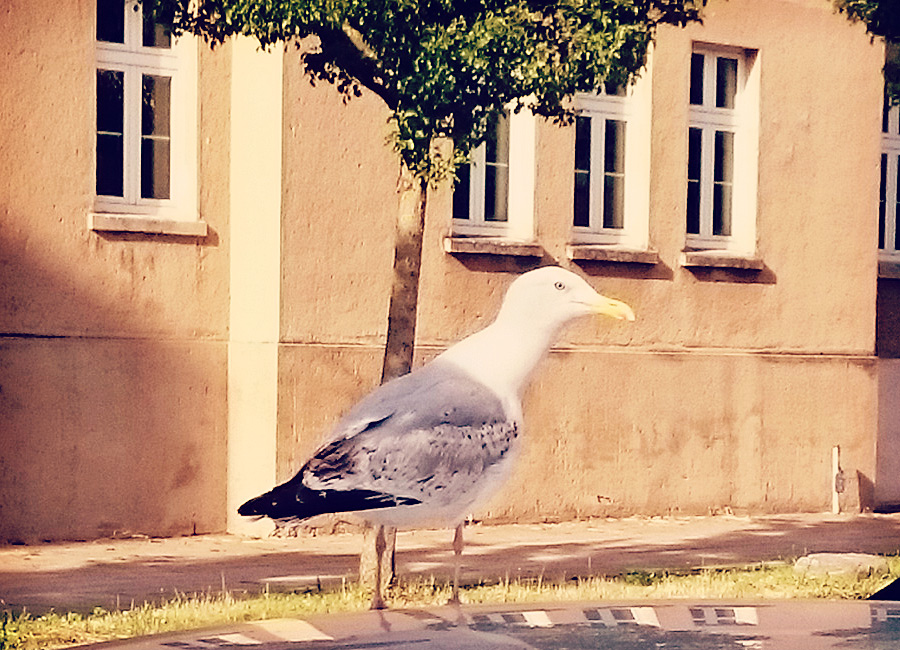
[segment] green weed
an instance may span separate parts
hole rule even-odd
[[[34,616],[28,613],[0,612],[0,650],[30,650],[63,648],[75,645],[249,621],[338,612],[362,611],[368,607],[369,593],[357,585],[344,584],[332,590],[297,593],[269,593],[237,598],[232,593],[189,595],[179,594],[160,605],[140,604],[121,611],[109,611],[97,608],[88,614],[68,612]],[[461,592],[462,602],[491,604],[563,601],[689,599],[859,599],[867,597],[892,580],[900,578],[900,557],[891,557],[889,561],[890,570],[888,576],[838,577],[813,577],[798,575],[789,564],[765,565],[733,569],[708,569],[690,572],[646,571],[632,572],[621,576],[580,578],[557,582],[542,579],[506,579],[496,583],[467,586]],[[387,597],[392,608],[428,607],[445,604],[450,595],[450,585],[433,579],[405,581],[391,588]]]

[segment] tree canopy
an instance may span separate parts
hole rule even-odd
[[[143,0],[170,22],[177,32],[188,31],[217,44],[235,33],[253,37],[265,46],[278,41],[306,43],[303,65],[311,80],[332,83],[349,98],[363,87],[377,94],[388,107],[395,130],[395,147],[405,166],[419,179],[434,183],[452,174],[484,137],[489,124],[508,106],[527,106],[537,114],[558,120],[570,117],[570,99],[574,93],[595,90],[604,82],[627,83],[640,73],[659,23],[683,25],[698,18],[704,0],[401,0],[202,0]],[[452,157],[432,146],[439,138],[450,138],[454,144]]]
[[[900,103],[900,4],[895,0],[834,0],[835,7],[852,21],[860,21],[865,24],[869,33],[874,37],[879,37],[884,39],[886,46],[886,57],[884,69],[886,93],[891,102],[895,104]]]
[[[863,21],[867,26],[868,31],[873,35],[882,37],[889,41],[900,41],[900,7],[895,0],[834,0],[835,5],[839,11],[845,14],[852,20]]]

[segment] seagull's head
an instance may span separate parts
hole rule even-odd
[[[574,318],[594,314],[604,315],[621,320],[633,321],[635,317],[631,308],[623,302],[601,295],[583,279],[577,275],[560,267],[548,266],[528,272],[518,277],[510,286],[504,299],[501,314],[510,316],[516,319],[526,319],[536,325],[542,325],[555,330]]]
[[[440,356],[465,370],[508,402],[511,414],[521,409],[516,405],[529,376],[541,358],[551,346],[562,327],[572,319],[593,314],[607,315],[617,319],[630,321],[635,319],[632,309],[624,303],[601,295],[579,276],[559,267],[543,267],[518,276],[508,288],[496,320],[492,324],[448,349]]]

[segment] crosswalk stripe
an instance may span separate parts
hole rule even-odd
[[[526,623],[533,627],[553,627],[553,623],[550,619],[546,611],[527,611],[523,613]]]
[[[294,642],[298,642],[322,640],[333,640],[333,637],[326,634],[311,624],[304,620],[292,619],[272,619],[274,620],[261,621],[254,624],[255,627],[260,628],[272,635],[286,641]]]
[[[263,643],[258,640],[239,633],[229,633],[227,634],[217,635],[217,638],[227,643],[235,645],[260,645]]]

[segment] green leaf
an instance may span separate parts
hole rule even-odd
[[[571,116],[569,102],[575,93],[595,90],[605,82],[630,83],[641,72],[657,26],[662,23],[681,25],[698,19],[703,0],[479,0],[207,0],[193,4],[188,0],[143,0],[171,18],[175,32],[195,33],[216,44],[238,33],[256,38],[262,46],[314,36],[320,45],[304,54],[303,67],[310,80],[332,83],[348,100],[365,88],[382,98],[391,112],[394,146],[403,163],[419,178],[432,184],[451,176],[483,140],[490,120],[510,104],[526,105],[539,115],[563,122]],[[452,157],[440,156],[434,141],[447,136],[453,139],[455,151]]]

